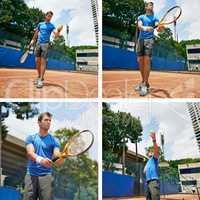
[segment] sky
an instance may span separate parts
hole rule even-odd
[[[53,114],[52,122],[50,130],[52,133],[56,130],[62,128],[72,128],[72,127],[77,129],[82,130],[88,129],[94,133],[95,137],[94,143],[89,152],[89,156],[93,159],[98,160],[98,104],[96,103],[81,102],[81,103],[77,102],[71,103],[55,102],[57,103],[51,102],[44,102],[36,105],[37,108],[39,108],[39,113],[48,111]],[[9,134],[13,135],[18,138],[25,140],[26,137],[30,134],[37,133],[38,131],[37,116],[28,120],[24,120],[16,119],[15,115],[11,112],[8,118],[5,119],[5,124],[8,126]]]
[[[139,153],[145,156],[145,147],[152,146],[152,143],[150,137],[150,132],[155,131],[157,135],[158,146],[160,143],[160,133],[164,134],[165,142],[164,150],[166,159],[171,160],[187,158],[199,158],[199,152],[193,129],[192,124],[187,108],[186,104],[181,102],[158,102],[149,100],[148,102],[123,102],[110,104],[112,110],[116,112],[118,111],[130,112],[135,118],[140,117],[143,128],[143,132],[142,141],[138,145]],[[135,151],[135,145],[130,143],[129,142],[128,146],[130,150]]]
[[[155,5],[154,6],[155,13],[160,17],[162,17],[165,12],[170,8],[176,5],[180,6],[182,9],[182,14],[180,18],[178,19],[177,24],[177,30],[179,41],[181,40],[200,39],[200,22],[199,24],[200,14],[199,10],[200,8],[200,0],[154,0]],[[170,28],[173,28],[173,26],[170,26]]]
[[[60,24],[66,25],[67,23],[69,26],[69,34],[70,46],[85,45],[96,45],[94,28],[93,24],[92,11],[91,9],[90,0],[82,0],[84,1],[76,0],[64,0],[60,1],[56,0],[50,0],[46,1],[42,0],[25,0],[26,4],[30,7],[36,7],[40,9],[45,13],[50,10],[53,11],[54,15],[52,19],[52,24],[53,22],[56,26]],[[66,26],[63,27],[62,33],[65,37],[66,39]]]

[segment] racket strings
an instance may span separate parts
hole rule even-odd
[[[92,136],[89,132],[88,134],[84,132],[85,133],[81,134],[74,138],[73,139],[70,144],[68,148],[68,152],[73,155],[75,155],[80,154],[80,153],[85,151],[90,146],[92,142]]]
[[[161,23],[171,23],[177,20],[181,13],[181,9],[178,7],[176,8],[175,8],[168,12],[161,21],[163,22]]]

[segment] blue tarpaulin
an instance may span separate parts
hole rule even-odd
[[[35,69],[35,58],[34,54],[29,54],[29,55],[26,60],[23,64],[19,62],[19,59],[23,53],[22,51],[14,49],[2,47],[0,47],[0,67],[13,68],[20,68]],[[73,61],[69,59],[68,61],[63,61],[52,59],[48,59],[47,69],[64,70],[75,70],[75,65]]]
[[[14,189],[15,188],[4,187],[0,187],[0,199],[3,200],[20,200],[22,199],[21,196],[20,192]]]
[[[136,53],[134,51],[130,51],[125,49],[116,48],[104,45],[103,46],[103,57],[102,55],[103,61],[103,68],[104,70],[119,69],[138,70],[138,65]],[[156,56],[152,56],[152,70],[172,71],[186,71],[186,64],[184,59],[180,60],[173,60],[165,58],[161,58]]]
[[[110,172],[104,170],[102,180],[103,185],[102,187],[103,193],[103,197],[126,197],[133,196],[134,192],[134,177],[130,176],[123,175]]]

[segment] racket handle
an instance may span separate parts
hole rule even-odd
[[[54,162],[55,162],[61,157],[56,157],[51,160]]]

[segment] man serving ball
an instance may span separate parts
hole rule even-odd
[[[148,159],[148,160],[144,169],[144,172],[146,176],[147,191],[146,196],[146,200],[160,200],[160,185],[158,173],[158,161],[159,157],[158,146],[156,140],[156,135],[153,131],[153,133],[151,133],[151,137],[153,144],[153,150],[149,149],[147,153]]]
[[[55,39],[59,37],[61,32],[63,28],[63,25],[59,25],[56,29],[55,27],[51,22],[52,16],[53,18],[53,13],[52,11],[48,11],[45,15],[45,19],[44,22],[40,22],[37,27],[35,31],[34,35],[30,43],[30,46],[33,46],[36,42],[35,53],[36,61],[36,65],[38,76],[34,83],[35,84],[37,88],[42,88],[44,84],[44,77],[47,63],[48,55],[48,51],[50,44],[50,37],[53,32],[53,34],[54,39]]]

